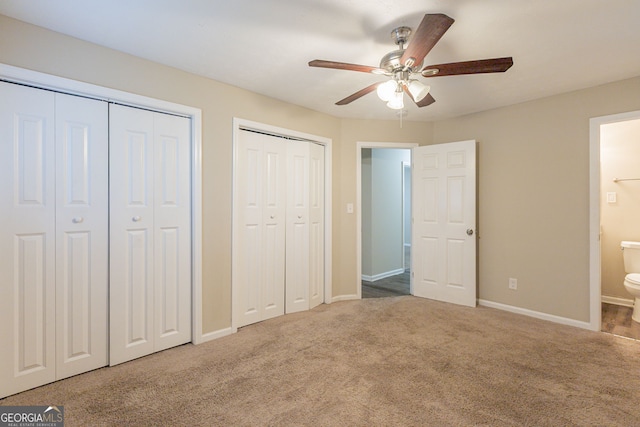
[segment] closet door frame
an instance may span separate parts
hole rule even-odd
[[[192,263],[192,343],[198,344],[221,337],[219,333],[204,334],[202,328],[202,165],[202,113],[200,109],[166,101],[156,99],[60,77],[0,63],[0,79],[6,81],[88,98],[187,117],[191,122],[191,179]]]
[[[235,117],[233,119],[233,168],[236,169],[237,163],[237,148],[240,134],[243,130],[250,130],[277,136],[281,136],[289,140],[300,140],[319,144],[324,146],[324,188],[325,192],[324,213],[324,248],[325,252],[324,263],[324,303],[328,304],[332,302],[332,247],[331,243],[332,223],[332,186],[331,181],[332,161],[332,139],[316,135],[301,132]],[[234,315],[232,315],[232,332],[236,332],[238,328]],[[232,306],[237,296],[236,291],[232,286]],[[233,186],[235,194],[236,184],[234,180]],[[232,221],[234,220],[235,212],[232,216]]]

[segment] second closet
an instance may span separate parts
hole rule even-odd
[[[324,301],[324,146],[308,141],[293,140],[244,129],[239,131],[236,143],[234,173],[233,258],[232,274],[234,325],[239,327],[284,314],[311,309]]]

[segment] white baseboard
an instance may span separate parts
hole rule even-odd
[[[342,301],[355,300],[359,299],[357,295],[356,294],[352,294],[350,295],[344,295],[336,296],[332,297],[332,302],[338,302]]]
[[[197,343],[193,344],[199,344],[210,341],[230,335],[237,332],[237,328],[230,327],[223,329],[203,334],[200,338]]]
[[[628,307],[633,307],[634,305],[634,299],[628,299],[610,296],[602,295],[601,298],[601,302],[611,304]]]
[[[382,273],[372,276],[364,275],[364,274],[361,276],[363,281],[373,282],[389,277],[397,275],[404,273],[405,269],[397,269],[395,270],[394,270]]]
[[[479,299],[478,304],[482,306],[498,309],[514,313],[549,321],[561,324],[580,328],[584,329],[593,330],[592,326],[589,322],[585,322],[563,317],[553,315],[504,304],[485,300]]]

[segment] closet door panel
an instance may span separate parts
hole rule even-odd
[[[154,113],[154,243],[154,263],[155,301],[154,305],[155,327],[155,352],[191,341],[191,227],[190,208],[191,204],[190,187],[190,121],[186,118]]]
[[[286,242],[286,313],[292,313],[309,309],[309,142],[289,141],[287,145],[287,157],[288,161],[287,176],[287,219]]]
[[[234,219],[233,264],[232,284],[234,295],[233,317],[238,328],[261,320],[260,308],[261,294],[261,276],[263,268],[261,256],[262,250],[262,191],[261,187],[263,163],[263,155],[261,147],[241,132],[236,150],[234,206],[236,215]]]
[[[284,190],[286,179],[286,146],[276,138],[270,136],[255,134],[263,137],[263,176],[261,181],[263,196],[262,216],[263,238],[260,246],[261,250],[260,257],[264,268],[262,274],[261,302],[262,320],[269,319],[284,314],[285,302],[285,225],[286,199]]]
[[[286,178],[286,145],[274,137],[242,130],[236,146],[234,207],[233,276],[234,305],[233,309],[235,325],[239,327],[284,314],[285,261],[284,252],[285,248]]]
[[[308,145],[310,149],[309,196],[309,279],[309,294],[310,308],[316,307],[324,301],[324,265],[325,261],[324,256],[325,252],[324,235],[324,147],[320,145],[312,143]]]
[[[0,290],[0,320],[3,324],[0,332],[0,397],[41,385],[55,380],[55,185],[54,95],[50,92],[0,82],[0,183],[0,202],[3,206],[0,210]]]
[[[110,105],[110,280],[110,364],[114,365],[154,352],[154,293],[153,270],[154,246],[154,180],[153,169],[154,147],[154,112],[115,105]]]
[[[56,240],[57,252],[56,264],[57,342],[57,379],[63,378],[107,365],[108,319],[108,108],[106,103],[62,94],[56,94],[56,195]]]

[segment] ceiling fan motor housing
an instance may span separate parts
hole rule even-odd
[[[390,52],[384,56],[381,60],[380,64],[380,68],[384,70],[389,74],[392,75],[397,72],[405,69],[405,65],[400,62],[401,58],[404,52],[404,49],[401,49]],[[412,64],[406,71],[413,73],[422,68],[423,62],[424,61],[420,61],[420,63]]]

